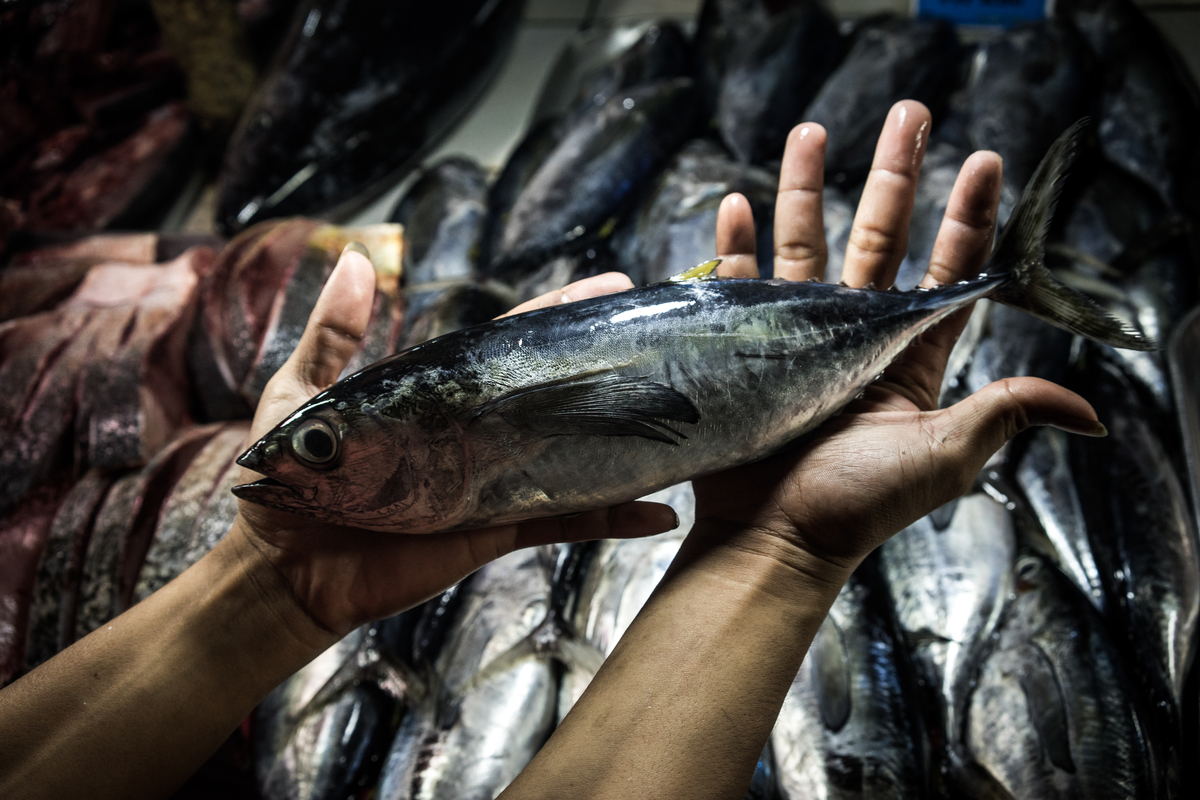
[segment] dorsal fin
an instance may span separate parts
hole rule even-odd
[[[680,282],[692,280],[710,280],[716,278],[715,270],[722,260],[719,257],[702,263],[671,277],[666,280],[669,282]]]

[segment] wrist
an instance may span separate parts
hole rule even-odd
[[[742,583],[764,597],[799,609],[828,608],[861,560],[828,556],[804,545],[804,536],[786,537],[767,529],[737,524],[717,519],[697,520],[676,562],[716,573],[728,579]]]
[[[210,556],[220,560],[221,567],[236,572],[240,592],[247,595],[254,608],[255,615],[271,628],[281,647],[308,656],[301,664],[323,651],[341,638],[339,633],[330,629],[312,615],[304,605],[272,556],[271,546],[249,532],[240,513],[230,531]]]

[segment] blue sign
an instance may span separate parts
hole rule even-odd
[[[1054,0],[916,0],[916,15],[921,17],[946,19],[961,25],[998,25],[1009,26],[1024,22],[1036,21],[1051,16],[1054,6]]]

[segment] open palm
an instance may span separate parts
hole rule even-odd
[[[938,397],[946,361],[971,312],[966,308],[922,336],[860,399],[794,449],[751,465],[696,481],[698,525],[760,531],[746,546],[771,548],[775,536],[844,572],[893,533],[967,490],[987,459],[1006,440],[1030,425],[1049,424],[1092,436],[1104,433],[1091,408],[1081,397],[1046,381],[1026,377],[998,381],[950,408],[937,410]],[[891,287],[905,254],[916,186],[931,120],[928,109],[913,100],[895,104],[886,121],[856,215],[845,256],[842,281],[853,287]],[[823,279],[827,257],[822,208],[825,130],[809,123],[791,131],[781,169],[774,228],[774,277],[798,281]],[[977,152],[966,161],[955,184],[922,286],[930,287],[978,276],[990,253],[1001,186],[1001,158],[993,152]],[[754,223],[746,199],[730,194],[718,211],[717,246],[723,276],[757,277]]]

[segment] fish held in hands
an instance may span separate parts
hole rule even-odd
[[[377,363],[318,394],[252,446],[238,463],[268,477],[233,489],[239,498],[262,505],[383,532],[425,533],[565,514],[635,499],[668,485],[764,458],[834,416],[883,372],[923,331],[982,296],[1012,305],[1073,332],[1119,347],[1149,349],[1155,345],[1052,277],[1042,260],[1044,234],[1080,125],[1053,146],[1001,238],[985,275],[961,283],[914,292],[885,292],[816,283],[712,278],[716,260],[660,284],[508,317],[443,336]]]

